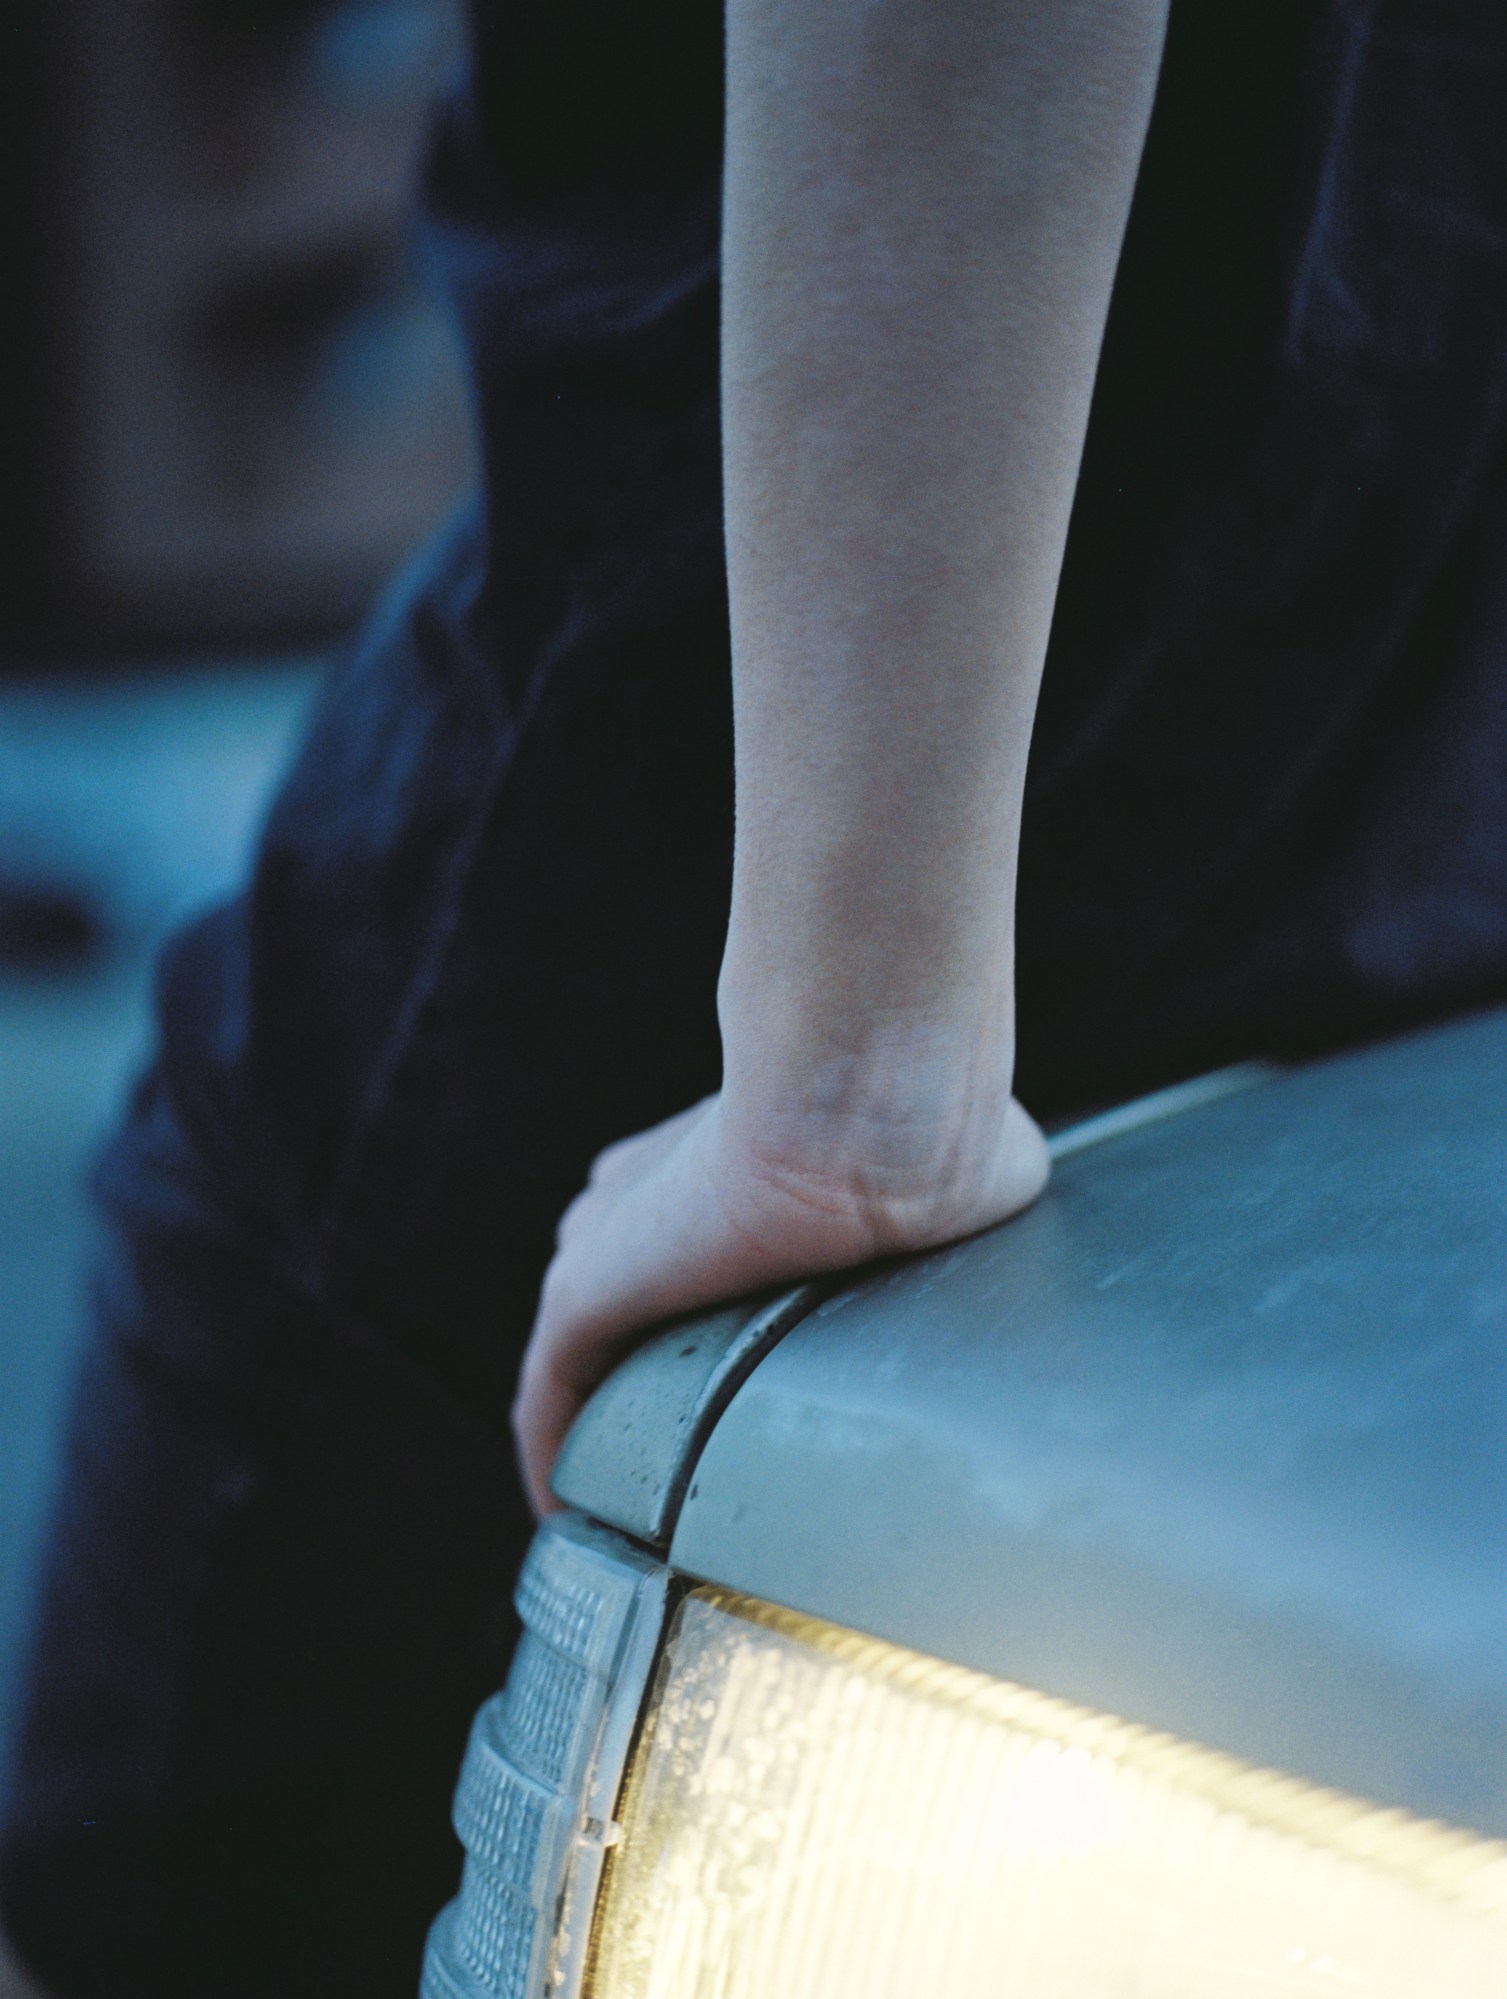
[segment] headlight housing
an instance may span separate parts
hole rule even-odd
[[[586,1987],[595,1999],[905,1999],[924,1993],[1051,1999],[1251,1999],[1256,1995],[1365,1993],[1369,1999],[1481,1999],[1507,1991],[1507,1850],[1397,1812],[1380,1810],[839,1628],[716,1591],[696,1591],[679,1608],[619,1814],[624,1833],[609,1862]]]
[[[506,1693],[482,1712],[456,1803],[468,1860],[461,1898],[438,1922],[426,1970],[425,1999],[821,1999],[1009,1995],[1009,1999],[1423,1999],[1487,1999],[1507,1991],[1507,1847],[1304,1784],[982,1675],[722,1590],[690,1589],[670,1612],[673,1580],[622,1545],[565,1524],[542,1533],[519,1595],[529,1631]]]

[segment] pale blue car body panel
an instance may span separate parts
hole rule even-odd
[[[1507,1013],[1495,1013],[1299,1068],[1068,1151],[1038,1207],[1000,1230],[782,1307],[774,1333],[709,1396],[680,1409],[653,1519],[587,1446],[668,1378],[671,1332],[614,1377],[594,1402],[556,1481],[562,1497],[661,1549],[679,1569],[1349,1791],[1507,1837]]]

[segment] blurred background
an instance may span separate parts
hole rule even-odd
[[[459,9],[448,0],[11,0],[0,28],[0,347],[7,431],[0,454],[0,1717],[10,1715],[29,1588],[79,1327],[86,1163],[144,1046],[151,955],[165,928],[233,880],[328,655],[389,573],[453,504],[470,476],[465,399],[447,326],[419,287],[409,243],[410,197],[430,109],[460,56]]]

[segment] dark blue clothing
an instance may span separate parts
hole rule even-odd
[[[453,1884],[446,1804],[469,1714],[505,1670],[509,1580],[527,1533],[504,1416],[555,1220],[598,1148],[716,1087],[715,997],[731,856],[731,731],[718,481],[716,309],[720,55],[714,9],[557,0],[481,20],[478,106],[451,113],[434,159],[428,245],[470,344],[486,467],[485,497],[402,582],[334,675],[244,896],[179,937],[161,968],[159,1054],[99,1175],[105,1221],[95,1330],[75,1423],[4,1861],[5,1921],[62,1999],[409,1999],[424,1925]],[[1178,9],[1107,338],[1032,760],[1019,897],[1020,1091],[1035,1110],[1056,1113],[1245,1053],[1318,1047],[1507,992],[1507,452],[1507,20],[1470,0],[1197,0]]]

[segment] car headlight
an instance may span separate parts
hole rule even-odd
[[[1381,1811],[999,1681],[747,1599],[698,1590],[679,1606],[618,1815],[622,1824],[598,1914],[587,1987],[594,1999],[827,1999],[999,1994],[1032,1999],[1252,1999],[1265,1994],[1471,1999],[1507,1992],[1507,1849],[1394,1811]]]
[[[564,1522],[541,1534],[519,1595],[528,1631],[507,1690],[479,1716],[455,1811],[469,1857],[460,1899],[437,1923],[426,1969],[426,1999],[802,1999],[1009,1995],[1009,1999],[1340,1999],[1496,1999],[1507,1990],[1507,1846],[1301,1783],[985,1676],[722,1590],[692,1589],[668,1612],[673,1579],[620,1542]]]

